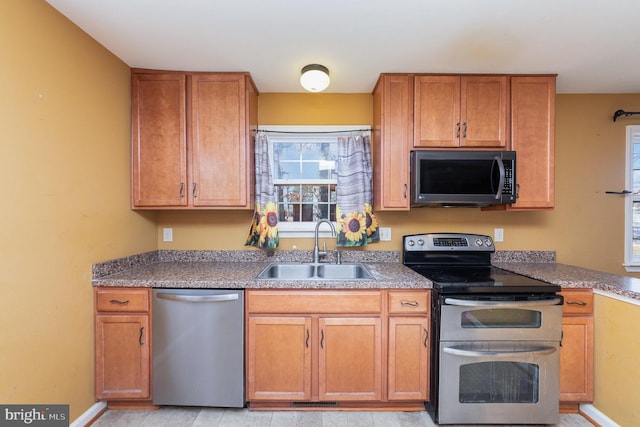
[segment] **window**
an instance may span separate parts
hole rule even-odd
[[[317,220],[327,219],[335,223],[337,177],[336,166],[338,154],[338,137],[345,134],[339,131],[369,128],[369,126],[260,126],[260,130],[273,131],[269,135],[269,140],[273,163],[272,167],[278,213],[278,226],[281,237],[311,237]],[[322,227],[323,234],[328,235],[329,227]]]
[[[627,126],[627,136],[626,189],[632,192],[627,195],[625,205],[625,267],[627,271],[634,272],[640,272],[640,126]]]

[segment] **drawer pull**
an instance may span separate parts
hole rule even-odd
[[[419,302],[414,300],[415,301],[409,301],[403,300],[402,302],[401,300],[401,305],[404,306],[417,307],[419,306]]]
[[[569,305],[570,305],[585,306],[587,305],[587,303],[583,301],[567,301],[566,304]]]
[[[139,343],[141,346],[144,345],[143,336],[144,327],[142,327],[140,328]]]
[[[125,305],[129,304],[129,300],[124,300],[124,301],[113,299],[109,301],[113,304]]]

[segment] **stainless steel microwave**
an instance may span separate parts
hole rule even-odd
[[[443,151],[431,150],[411,151],[411,207],[430,206],[485,206],[516,203],[516,151],[486,151],[452,150]]]

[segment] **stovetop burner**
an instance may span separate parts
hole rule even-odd
[[[433,233],[403,236],[403,263],[410,268],[433,282],[433,289],[442,294],[475,294],[554,293],[562,290],[559,286],[547,283],[491,266],[491,255],[495,250],[492,239],[488,236],[456,233]]]

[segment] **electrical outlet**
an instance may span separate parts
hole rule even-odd
[[[504,240],[504,229],[502,228],[495,228],[494,231],[494,241],[497,242],[503,242]]]
[[[380,241],[391,241],[391,228],[389,227],[380,227],[379,229],[379,233]]]
[[[173,240],[173,229],[171,228],[163,228],[163,241],[166,242],[172,242]]]

